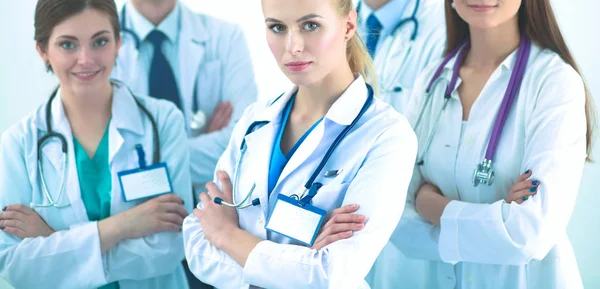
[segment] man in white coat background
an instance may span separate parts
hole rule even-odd
[[[131,0],[121,9],[122,44],[113,77],[125,83],[136,93],[170,100],[176,104],[185,116],[191,155],[191,175],[193,184],[203,184],[212,180],[216,163],[228,143],[234,120],[240,117],[247,105],[256,101],[257,91],[249,50],[242,29],[238,26],[207,15],[195,13],[178,0]]]
[[[356,7],[360,23],[359,32],[366,44],[373,59],[378,78],[379,98],[391,104],[397,111],[404,114],[409,99],[416,79],[425,67],[431,63],[441,58],[445,44],[445,29],[444,2],[439,0],[358,0]],[[371,287],[375,289],[385,289],[408,288],[414,289],[425,288],[425,261],[410,259],[404,255],[394,243],[399,242],[410,242],[410,236],[402,236],[398,234],[393,234],[390,240],[379,256],[366,279]]]
[[[235,122],[242,114],[245,108],[256,100],[257,91],[252,64],[246,40],[241,27],[207,15],[195,13],[178,0],[131,0],[122,7],[121,14],[122,45],[112,77],[126,83],[136,94],[147,95],[172,101],[184,113],[190,151],[190,161],[191,179],[198,191],[194,193],[195,204],[197,195],[207,182],[212,181],[216,163],[228,144]],[[189,273],[190,288],[203,288],[202,284]]]

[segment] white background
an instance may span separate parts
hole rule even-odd
[[[33,17],[36,0],[0,0],[0,133],[25,116],[46,99],[56,82],[53,76],[45,73],[43,65],[34,48],[33,33]],[[264,41],[265,30],[259,0],[181,0],[194,10],[214,15],[242,25],[249,43],[260,93],[259,98],[272,97],[279,94],[288,86],[288,82],[278,69]],[[600,18],[597,14],[600,9],[600,0],[551,0],[568,44],[582,70],[596,102],[600,103],[600,32]],[[598,268],[600,256],[600,196],[598,188],[600,184],[600,164],[587,164],[585,171],[575,210],[568,228],[568,233],[573,244],[584,283],[586,288],[600,288],[600,272]],[[600,142],[595,142],[596,159],[600,160]],[[11,288],[0,279],[0,289]],[[122,4],[125,0],[117,0],[117,4]]]

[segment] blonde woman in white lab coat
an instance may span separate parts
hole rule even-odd
[[[200,194],[201,202],[183,225],[186,255],[191,271],[202,281],[219,288],[247,288],[251,286],[270,288],[369,288],[364,279],[378,255],[388,240],[400,217],[416,153],[416,140],[407,121],[390,106],[374,97],[373,90],[368,84],[370,76],[370,58],[356,31],[356,13],[350,0],[296,0],[292,1],[262,0],[269,46],[280,68],[295,85],[291,90],[277,98],[256,103],[249,107],[235,128],[229,145],[217,166],[216,183],[207,184],[208,193]],[[306,216],[307,212],[295,203],[311,200],[313,206],[322,209],[327,216],[321,225],[300,228],[316,238],[313,244],[283,232],[305,222],[280,221],[294,216],[294,212]],[[237,210],[226,206],[224,202],[242,204]],[[357,204],[358,209],[343,210],[350,204]],[[347,212],[355,212],[362,218],[353,219]],[[334,148],[329,158],[325,153]],[[308,187],[308,194],[301,194]],[[300,218],[309,224],[309,219]],[[267,231],[265,227],[276,229]]]
[[[397,244],[408,257],[429,260],[429,288],[583,288],[574,254],[566,233],[566,228],[574,206],[585,161],[591,145],[592,106],[584,82],[563,39],[548,0],[518,0],[490,1],[446,0],[448,43],[446,51],[447,63],[441,61],[429,67],[419,79],[408,110],[408,118],[415,129],[419,140],[418,161],[408,195],[406,209],[395,234],[405,237]],[[505,105],[509,82],[514,84],[514,104]],[[496,178],[490,183],[484,158],[490,161]],[[504,126],[497,118],[506,107]],[[495,150],[492,145],[495,135],[500,135]],[[427,89],[431,85],[431,98],[428,103]],[[456,74],[455,85],[450,84]]]
[[[0,276],[16,288],[103,288],[188,288],[181,260],[184,256],[181,229],[182,220],[192,208],[191,187],[188,165],[189,160],[182,114],[169,102],[133,95],[125,85],[108,81],[120,44],[117,10],[113,0],[74,1],[70,0],[38,0],[35,17],[35,36],[37,48],[42,58],[60,81],[60,86],[47,101],[26,118],[3,133],[0,145],[0,207]],[[165,162],[170,174],[173,193],[127,201],[127,194],[119,184],[118,173],[142,167],[142,159],[149,164]],[[145,152],[145,157],[135,149],[139,144]]]

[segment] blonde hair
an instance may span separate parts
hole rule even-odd
[[[360,36],[356,31],[355,33],[349,41],[348,40],[346,53],[348,62],[352,71],[353,72],[361,74],[367,83],[369,83],[377,91],[377,77],[375,71],[373,62],[370,55],[367,50],[365,44]],[[333,7],[342,15],[348,15],[354,8],[352,0],[331,0],[333,3]]]

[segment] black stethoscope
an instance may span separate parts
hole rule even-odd
[[[345,127],[333,142],[319,164],[314,171],[304,186],[304,191],[300,194],[294,194],[290,196],[299,201],[302,206],[310,203],[313,198],[322,186],[322,183],[314,182],[327,163],[336,148],[346,135],[350,132],[365,113],[374,100],[374,93],[373,89],[370,85],[366,84],[369,95],[362,108],[351,124]],[[240,147],[240,155],[238,159],[234,173],[235,175],[235,182],[233,186],[233,203],[229,203],[218,197],[214,198],[214,203],[240,209],[244,209],[252,206],[256,206],[260,204],[260,199],[256,198],[247,204],[247,202],[253,193],[256,186],[255,182],[242,201],[238,203],[235,202],[235,197],[237,194],[237,186],[239,179],[239,169],[247,148],[245,137],[251,133],[259,129],[270,122],[268,121],[256,121],[251,124],[245,134]],[[274,102],[280,98],[278,97]]]
[[[194,91],[192,97],[192,113],[193,115],[190,124],[190,128],[194,131],[201,131],[204,127],[207,121],[207,118],[203,111],[200,110],[199,107],[197,95],[198,79],[197,74],[196,76],[194,86]],[[127,15],[126,6],[124,5],[121,11],[121,15],[120,26],[122,36],[122,39],[125,34],[129,35],[134,42],[135,48],[135,58],[139,60],[139,50],[142,42],[139,36],[131,29],[127,27],[126,23]]]
[[[29,205],[33,208],[37,207],[42,208],[50,207],[63,208],[70,206],[70,204],[59,204],[60,200],[65,188],[67,177],[68,144],[64,135],[53,130],[51,121],[52,117],[51,106],[58,92],[59,86],[52,93],[47,101],[45,109],[46,115],[45,120],[47,129],[47,133],[37,141],[37,156],[38,170],[41,180],[43,193],[48,201],[48,204],[36,204],[32,203]],[[59,189],[59,193],[56,202],[49,192],[48,187],[45,181],[42,163],[42,148],[46,142],[53,138],[58,138],[61,144],[63,171],[61,182]],[[140,110],[150,118],[153,131],[153,141],[154,145],[153,158],[154,165],[160,161],[160,143],[157,125],[153,117],[147,109],[134,95],[129,88],[127,88],[131,94]],[[116,82],[115,82],[115,84],[121,84]]]
[[[416,2],[412,15],[408,18],[401,20],[392,31],[393,32],[389,34],[392,35],[400,28],[406,24],[413,23],[414,25],[414,29],[411,35],[410,41],[414,41],[415,40],[418,33],[419,25],[419,23],[416,17],[420,4],[420,0],[416,0]],[[357,5],[356,10],[357,14],[359,14],[361,9],[362,1],[360,1]]]

